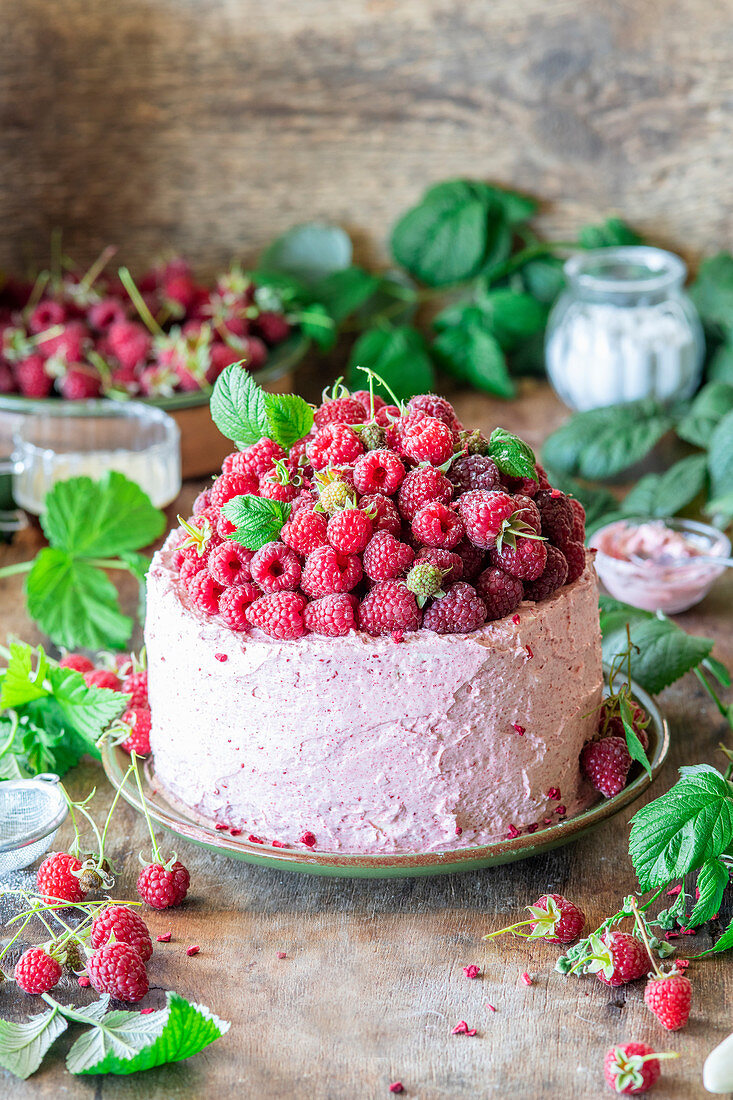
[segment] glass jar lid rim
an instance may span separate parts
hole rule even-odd
[[[593,249],[576,254],[566,261],[564,268],[568,280],[574,284],[593,291],[614,292],[648,292],[661,289],[676,282],[683,282],[687,272],[686,264],[679,256],[669,251],[651,246],[642,245]],[[613,267],[621,268],[625,265],[647,270],[639,274],[613,274]]]

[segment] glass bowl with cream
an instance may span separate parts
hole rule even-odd
[[[597,550],[596,565],[599,576],[608,592],[617,599],[642,609],[673,614],[689,609],[705,597],[714,582],[731,562],[731,542],[723,532],[713,526],[681,518],[658,518],[630,517],[615,521],[597,530],[589,542]]]

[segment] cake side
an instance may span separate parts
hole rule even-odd
[[[469,634],[439,634],[426,630],[406,633],[401,642],[356,631],[338,638],[312,634],[294,641],[278,641],[255,629],[244,635],[192,607],[171,560],[170,549],[156,553],[149,575],[146,638],[153,723],[151,741],[157,778],[169,793],[208,819],[273,842],[297,846],[307,831],[315,836],[317,849],[360,853],[445,850],[485,843],[576,814],[597,797],[580,774],[578,759],[583,744],[595,733],[602,680],[596,576],[589,556],[581,577],[540,602],[524,601],[515,616],[488,623]]]

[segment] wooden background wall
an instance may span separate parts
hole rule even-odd
[[[52,227],[62,226],[67,250],[86,261],[112,241],[133,265],[143,264],[165,248],[183,249],[205,270],[237,253],[250,259],[263,243],[294,222],[314,218],[338,220],[355,233],[361,258],[378,259],[389,224],[433,180],[464,174],[516,185],[546,199],[545,226],[561,233],[603,213],[618,211],[657,238],[695,255],[733,242],[733,6],[729,0],[0,0],[0,266],[15,267],[30,258],[45,259]]]

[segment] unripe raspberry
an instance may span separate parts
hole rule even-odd
[[[422,560],[415,563],[408,572],[405,583],[408,589],[417,596],[419,606],[423,606],[426,600],[442,593],[443,571],[437,566],[428,561]]]

